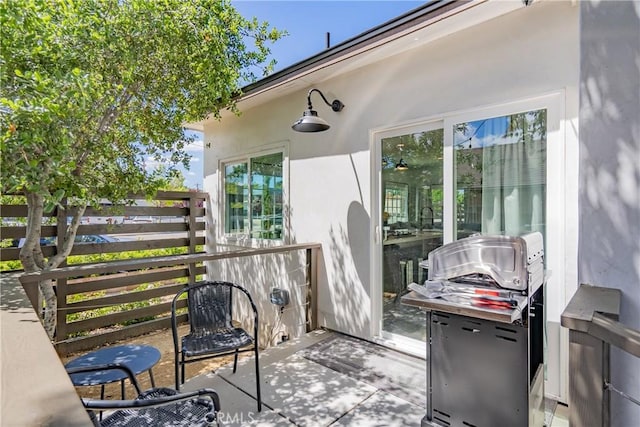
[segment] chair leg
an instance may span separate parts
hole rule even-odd
[[[183,351],[181,354],[182,363],[181,361],[181,384],[184,384],[185,378],[185,356]]]
[[[238,356],[238,349],[235,350],[234,360],[233,373],[235,374],[236,372]]]
[[[155,382],[152,371],[151,367],[148,372],[149,374],[151,386],[154,388],[156,387]]]
[[[175,376],[175,382],[176,386],[175,388],[178,392],[180,389],[180,384],[179,369],[180,365],[179,360],[179,356],[176,352],[174,360]]]
[[[101,386],[101,390],[100,399],[103,400],[104,400],[105,389],[105,385],[103,383]],[[99,416],[100,421],[102,421],[103,417],[103,411],[100,411]]]
[[[259,357],[258,352],[259,354],[258,346],[256,345],[254,346],[255,352],[255,362],[256,376],[257,394],[257,398],[258,412],[261,412],[262,405],[261,398],[261,384],[259,370]]]

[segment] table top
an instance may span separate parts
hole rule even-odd
[[[160,360],[161,354],[159,350],[151,345],[123,345],[103,348],[86,354],[74,359],[65,365],[65,368],[73,368],[107,364],[124,364],[133,371],[136,375],[150,369]],[[79,386],[100,385],[127,379],[127,374],[123,371],[114,369],[102,371],[71,374],[70,376],[74,385]]]

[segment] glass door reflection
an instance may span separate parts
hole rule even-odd
[[[420,266],[421,262],[426,260],[430,251],[443,244],[443,128],[435,129],[389,137],[381,139],[382,172],[381,176],[382,234],[383,239],[382,264],[382,328],[383,334],[424,341],[426,336],[424,311],[414,308],[400,304],[400,297],[408,291],[408,285],[412,282],[423,283],[427,277],[427,269]]]

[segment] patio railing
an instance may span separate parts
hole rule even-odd
[[[37,294],[38,281],[49,279],[57,280],[58,322],[54,345],[61,356],[123,339],[138,336],[151,331],[170,327],[170,307],[172,298],[184,283],[170,283],[142,290],[127,290],[132,284],[163,280],[176,275],[189,277],[191,281],[205,273],[205,263],[235,258],[253,257],[292,253],[304,251],[302,266],[305,283],[299,285],[305,288],[304,305],[304,321],[307,331],[315,329],[317,324],[316,303],[317,258],[321,246],[318,242],[265,248],[237,250],[213,253],[190,254],[69,266],[45,272],[28,273],[19,276],[27,294]],[[70,302],[70,296],[101,291],[120,291],[105,295],[101,292],[97,297]],[[100,310],[117,305],[133,308],[101,315]],[[93,313],[92,317],[70,321],[70,315],[89,311]],[[268,304],[268,295],[257,295],[263,306]],[[180,320],[186,320],[186,313]]]
[[[640,331],[629,328],[617,321],[619,315],[621,291],[617,289],[585,285],[581,285],[565,309],[561,317],[561,325],[569,329],[569,357],[570,383],[569,400],[571,426],[609,426],[611,421],[610,416],[610,403],[611,391],[640,406],[638,398],[617,389],[611,382],[610,367],[610,349],[612,345],[640,359]]]

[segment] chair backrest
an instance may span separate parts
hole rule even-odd
[[[232,328],[232,294],[233,284],[225,282],[199,282],[189,287],[188,292],[188,304],[189,320],[192,334],[201,331],[209,331],[226,328]]]

